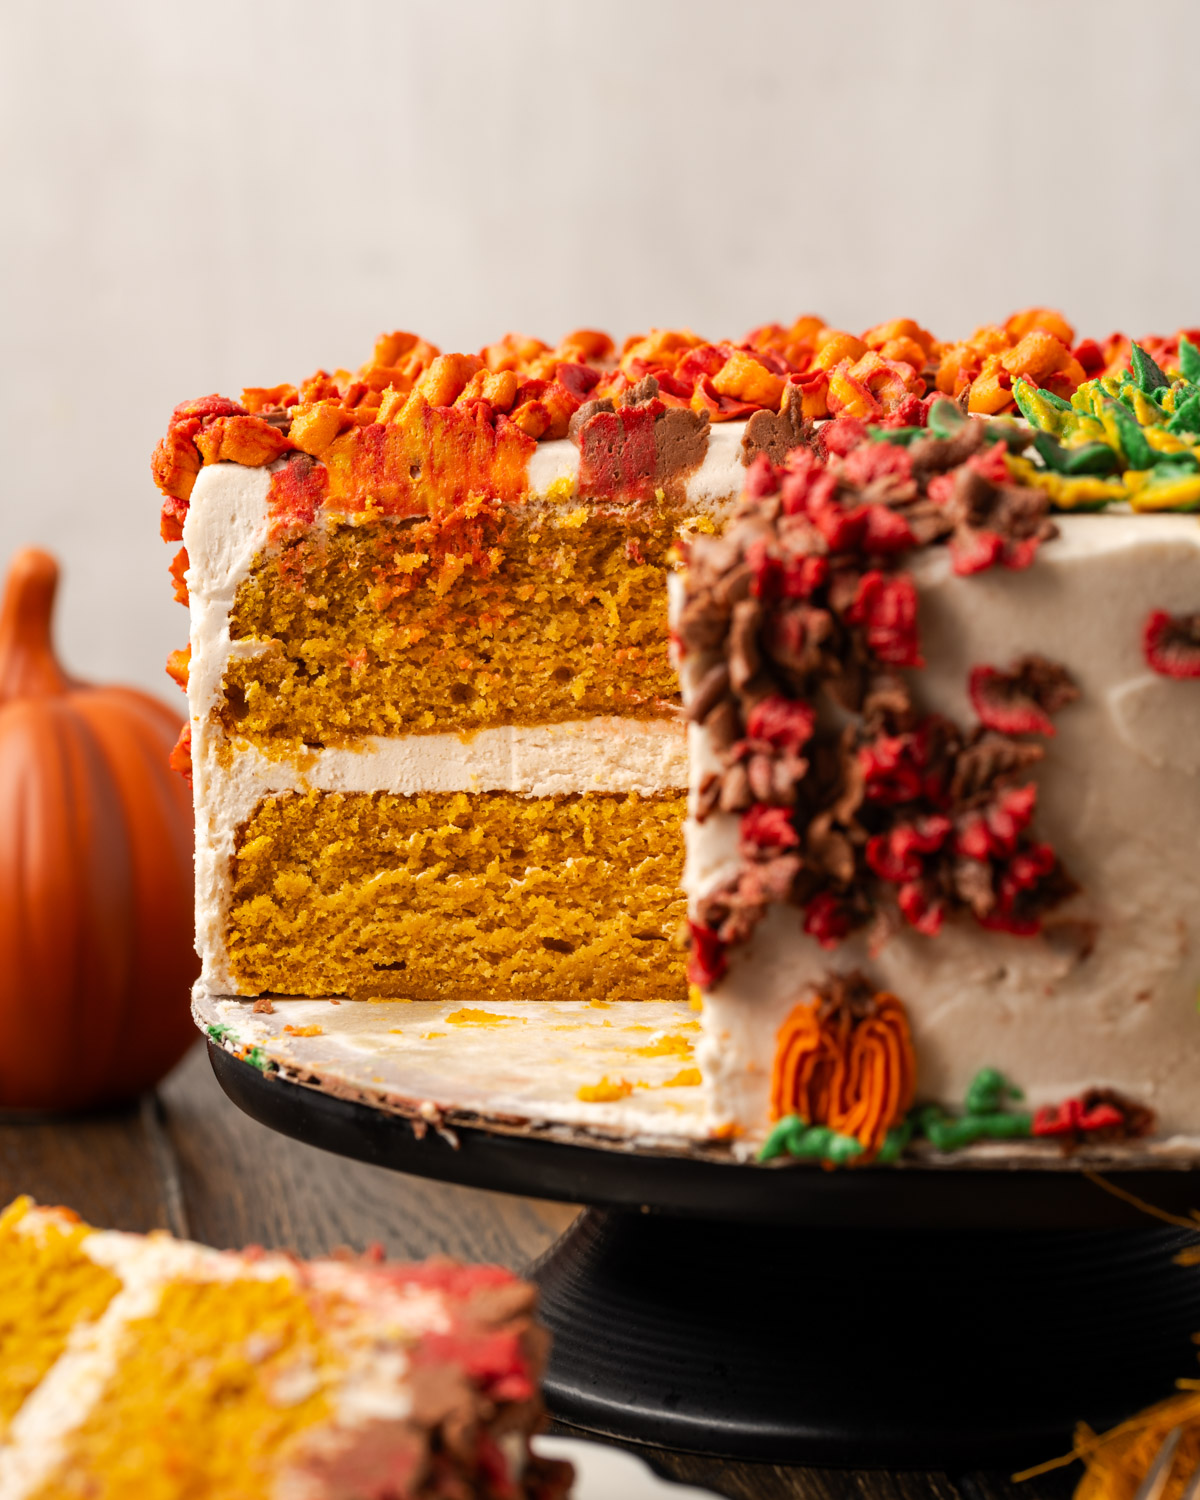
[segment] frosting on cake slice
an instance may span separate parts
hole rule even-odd
[[[532,1456],[527,1441],[542,1419],[538,1391],[546,1340],[532,1319],[533,1289],[500,1269],[439,1262],[407,1266],[372,1260],[301,1260],[265,1251],[221,1252],[159,1234],[144,1236],[92,1230],[64,1209],[42,1209],[21,1198],[0,1215],[0,1283],[7,1298],[0,1355],[0,1492],[9,1500],[65,1500],[129,1495],[234,1494],[254,1500],[328,1500],[349,1494],[518,1496],[546,1500],[567,1492],[570,1467]]]

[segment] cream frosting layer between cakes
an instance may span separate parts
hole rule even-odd
[[[1080,699],[1058,715],[1040,767],[1036,831],[1053,845],[1082,890],[1053,915],[1096,924],[1095,948],[1085,957],[1056,950],[1045,940],[989,932],[970,921],[952,922],[933,938],[902,930],[874,957],[860,936],[827,951],[803,933],[803,914],[793,906],[774,905],[747,942],[729,949],[729,973],[705,996],[698,1056],[709,1092],[710,1124],[761,1134],[768,1124],[768,1086],[777,1030],[788,1011],[830,970],[862,969],[874,983],[901,996],[911,1018],[918,1064],[918,1097],[957,1104],[980,1067],[999,1067],[1036,1108],[1095,1086],[1111,1086],[1156,1110],[1161,1133],[1200,1131],[1200,1018],[1197,1009],[1200,965],[1200,682],[1157,677],[1142,658],[1142,630],[1150,612],[1190,613],[1200,604],[1200,520],[1191,515],[1104,515],[1056,516],[1061,533],[1026,571],[954,576],[946,550],[930,550],[914,559],[925,669],[908,674],[918,705],[971,724],[968,673],[977,664],[1005,667],[1022,654],[1037,653],[1065,666],[1080,688]],[[715,813],[701,825],[689,819],[685,887],[692,903],[737,870],[738,818]],[[691,729],[693,793],[716,763],[704,729]],[[685,702],[707,663],[690,656],[682,672]]]

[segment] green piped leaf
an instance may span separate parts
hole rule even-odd
[[[868,441],[891,444],[907,448],[911,443],[931,435],[926,428],[916,427],[887,428],[875,427],[868,429],[866,434]]]
[[[824,1159],[836,1165],[843,1165],[861,1155],[864,1149],[861,1143],[855,1138],[830,1131],[821,1154]]]
[[[910,1142],[917,1124],[916,1113],[911,1113],[900,1124],[889,1129],[883,1143],[876,1156],[877,1163],[884,1165],[891,1165],[899,1158]]]
[[[933,402],[927,417],[928,429],[938,438],[947,439],[959,432],[969,419],[967,415],[955,401],[943,396]]]
[[[991,1067],[985,1067],[976,1074],[969,1085],[964,1102],[967,1116],[993,1114],[1003,1109],[1008,1100],[1020,1100],[1023,1096],[1020,1090],[1010,1083],[1000,1071]]]
[[[1171,454],[1156,454],[1156,472],[1154,478],[1154,483],[1169,474],[1171,481],[1200,471],[1200,460],[1192,450],[1182,450]]]
[[[1048,391],[1035,386],[1020,376],[1013,384],[1013,395],[1020,412],[1033,427],[1056,436],[1061,436],[1065,429],[1065,418],[1076,416],[1075,409],[1067,402]]]
[[[1149,395],[1158,390],[1170,386],[1168,378],[1148,353],[1138,343],[1133,343],[1131,351],[1131,367],[1133,377],[1140,390]]]
[[[1192,383],[1200,384],[1200,350],[1185,336],[1181,336],[1179,342],[1179,359],[1180,371],[1184,378]]]
[[[804,1124],[797,1116],[791,1115],[781,1118],[771,1130],[759,1151],[757,1159],[761,1162],[772,1160],[783,1154],[790,1154],[788,1143],[795,1128]]]
[[[862,1154],[863,1148],[860,1142],[853,1137],[841,1135],[826,1126],[810,1125],[798,1116],[784,1116],[773,1128],[757,1155],[760,1162],[768,1161],[785,1154],[797,1159],[818,1159],[841,1165]]]
[[[1028,1137],[1032,1131],[1032,1116],[1026,1113],[989,1112],[952,1117],[936,1106],[928,1106],[920,1112],[919,1127],[923,1133],[939,1151],[947,1152],[965,1148],[982,1139],[1010,1139]]]
[[[1136,470],[1147,469],[1153,466],[1155,461],[1155,451],[1151,447],[1136,419],[1126,406],[1120,400],[1111,400],[1105,403],[1105,411],[1112,421],[1120,442],[1126,466]]]
[[[1176,436],[1183,433],[1200,434],[1200,391],[1194,391],[1178,404],[1174,413],[1166,425],[1166,430]]]
[[[1038,432],[1034,439],[1034,446],[1048,468],[1065,476],[1078,477],[1091,475],[1106,476],[1118,471],[1120,467],[1118,456],[1109,445],[1099,442],[1086,443],[1075,447],[1067,447],[1045,432]]]

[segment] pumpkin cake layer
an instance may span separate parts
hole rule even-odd
[[[231,971],[239,992],[435,1000],[457,995],[487,999],[685,999],[681,936],[685,907],[681,892],[683,796],[648,798],[599,794],[530,798],[502,792],[417,795],[309,792],[266,799],[238,834],[227,935]]]
[[[569,1469],[532,1457],[527,1440],[541,1419],[537,1388],[545,1341],[532,1319],[533,1290],[500,1269],[439,1263],[413,1267],[344,1259],[304,1263],[281,1254],[217,1252],[158,1233],[147,1237],[90,1230],[64,1209],[39,1209],[23,1198],[0,1215],[0,1284],[9,1300],[0,1355],[10,1391],[15,1371],[23,1388],[0,1432],[0,1491],[7,1500],[185,1500],[286,1500],[378,1493],[397,1497],[477,1496],[549,1500],[567,1490]]]
[[[339,744],[360,737],[562,722],[604,713],[643,718],[662,715],[677,699],[677,683],[668,659],[665,578],[667,554],[680,528],[681,516],[652,504],[616,510],[576,506],[517,512],[497,505],[443,526],[429,519],[411,524],[330,522],[322,531],[289,538],[260,556],[235,596],[229,629],[242,654],[232,656],[224,676],[222,717],[228,729],[259,743],[280,739]]]

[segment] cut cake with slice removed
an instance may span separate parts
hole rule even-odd
[[[1058,313],[1033,309],[949,345],[904,319],[853,336],[809,319],[755,330],[737,346],[659,329],[616,352],[602,334],[572,334],[556,349],[511,337],[475,356],[443,355],[408,335],[387,335],[363,369],[181,405],[155,458],[166,537],[186,543],[172,570],[192,610],[191,647],[174,666],[188,688],[197,817],[197,923],[204,995],[490,1002],[683,1001],[687,902],[707,1129],[772,1154],[886,1162],[917,1141],[936,1151],[1043,1136],[1067,1148],[1200,1131],[1185,1082],[1197,1061],[1196,697],[1200,672],[1200,528],[1185,512],[1200,503],[1200,351],[1190,339],[1080,341]],[[684,555],[691,563],[669,627],[666,585]],[[672,628],[682,654],[686,727],[668,651]],[[686,874],[680,831],[691,798]]]
[[[157,474],[170,491],[163,526],[185,542],[176,570],[193,616],[186,675],[197,820],[197,931],[207,992],[421,999],[685,999],[682,874],[687,748],[668,645],[664,578],[680,533],[714,526],[736,497],[745,471],[747,422],[712,429],[708,413],[663,401],[653,379],[586,402],[602,371],[565,358],[556,361],[560,435],[529,436],[526,408],[472,397],[465,356],[437,357],[401,398],[395,385],[352,407],[309,392],[289,406],[199,402],[178,409],[164,451],[197,462]],[[550,400],[546,380],[521,379]]]

